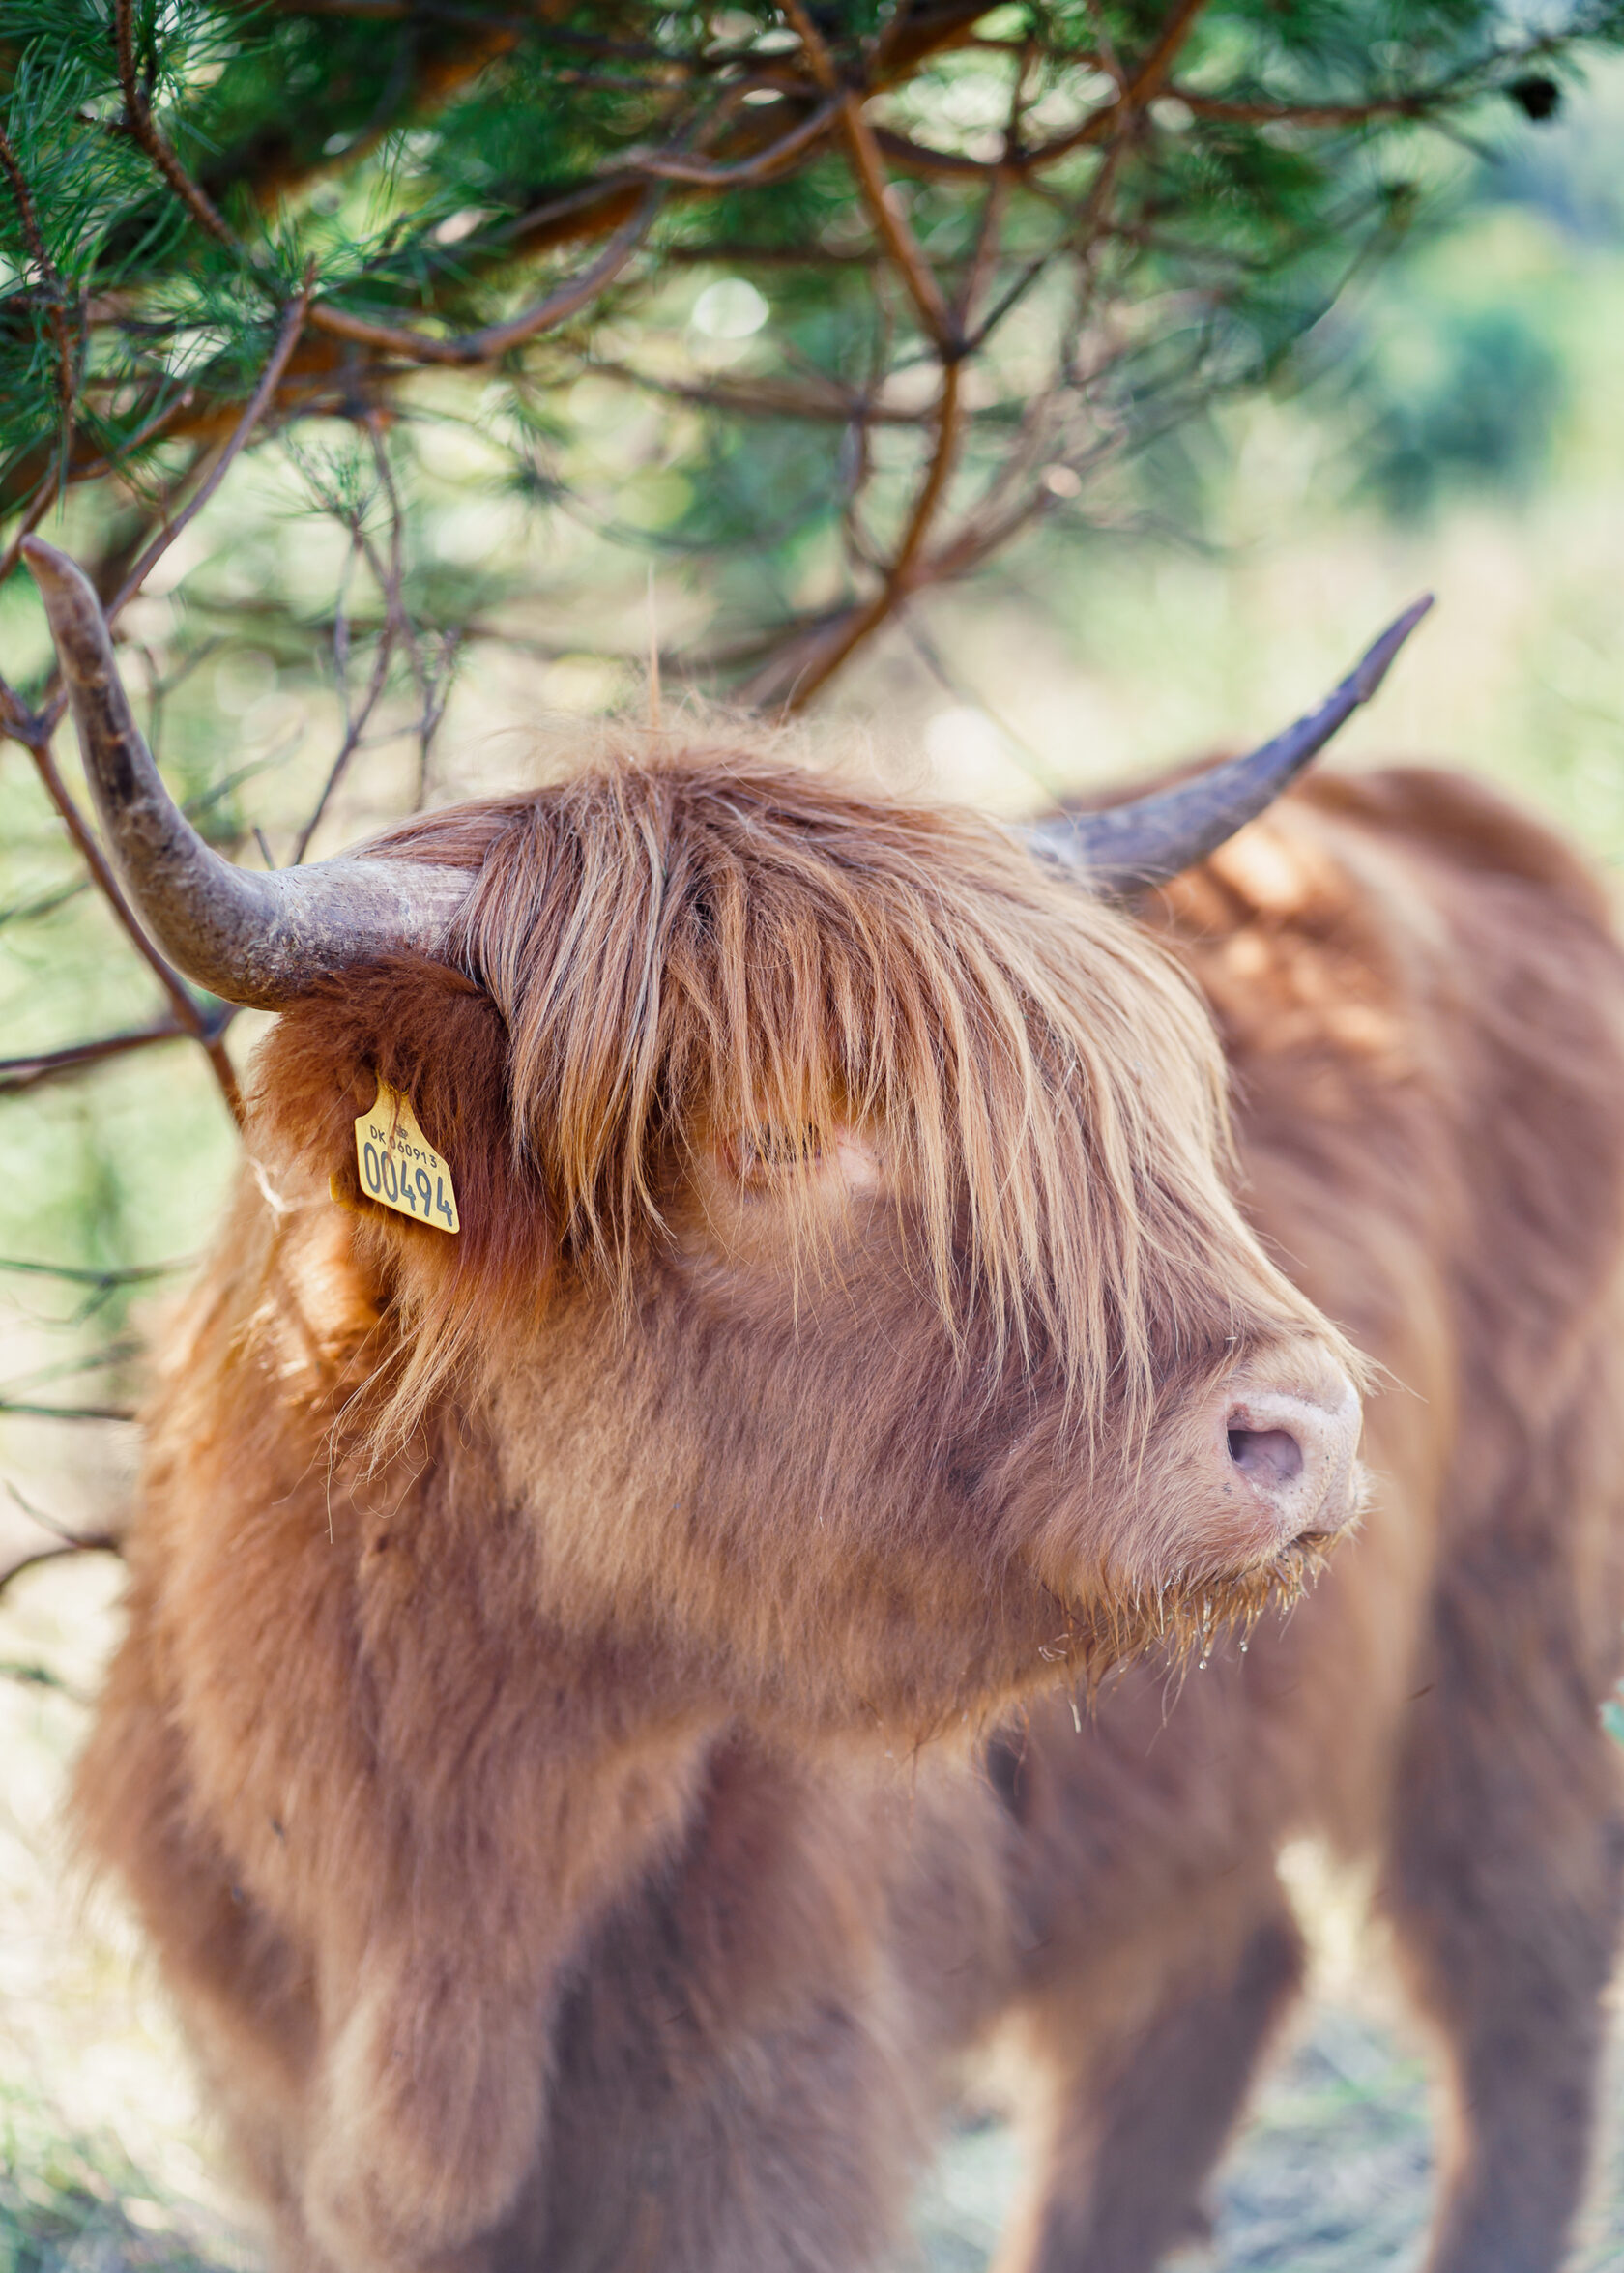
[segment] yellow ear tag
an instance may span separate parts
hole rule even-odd
[[[378,1203],[437,1229],[455,1234],[460,1227],[450,1168],[421,1133],[409,1099],[380,1077],[377,1099],[370,1111],[355,1121],[357,1158],[363,1192]]]

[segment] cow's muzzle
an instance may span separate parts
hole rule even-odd
[[[1270,1379],[1268,1372],[1249,1372],[1228,1384],[1221,1399],[1223,1452],[1239,1507],[1255,1522],[1259,1556],[1269,1556],[1293,1543],[1332,1537],[1350,1521],[1357,1508],[1357,1450],[1361,1425],[1361,1406],[1353,1384],[1328,1360],[1310,1381]],[[1289,1369],[1300,1378],[1301,1364]]]

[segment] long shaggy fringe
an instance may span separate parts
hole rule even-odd
[[[697,1148],[743,1138],[784,1156],[815,1151],[830,1129],[853,1124],[876,1142],[888,1184],[913,1215],[928,1287],[958,1347],[974,1320],[990,1322],[993,1367],[1040,1348],[1060,1368],[1079,1424],[1127,1444],[1148,1416],[1154,1381],[1190,1342],[1222,1344],[1256,1321],[1206,1317],[1212,1285],[1254,1287],[1270,1322],[1323,1324],[1260,1257],[1222,1181],[1227,1150],[1223,1063],[1204,1009],[1184,976],[1138,927],[1032,858],[992,822],[892,798],[734,748],[661,753],[627,745],[544,791],[430,815],[396,830],[378,850],[478,869],[452,950],[503,1028],[469,1043],[485,1086],[502,1081],[512,1182],[486,1206],[545,1214],[532,1275],[561,1258],[613,1281],[629,1300],[637,1258],[663,1236],[673,1180]],[[393,1417],[416,1414],[490,1325],[492,1289],[476,1285],[489,1244],[443,1241],[389,1217],[386,1234],[434,1257],[401,1345]],[[451,1144],[481,1141],[455,1094],[435,1110],[419,1089],[419,1116],[464,1183],[472,1169]],[[261,1095],[290,1088],[274,1047]],[[332,1036],[335,1000],[310,1005]],[[793,1233],[795,1178],[783,1180]]]

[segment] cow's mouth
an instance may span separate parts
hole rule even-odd
[[[1355,1468],[1352,1488],[1340,1520],[1322,1522],[1262,1555],[1247,1566],[1190,1578],[1109,1606],[1091,1605],[1064,1650],[1042,1651],[1047,1662],[1068,1662],[1074,1675],[1081,1672],[1090,1691],[1111,1668],[1152,1652],[1164,1653],[1179,1663],[1205,1663],[1220,1640],[1237,1635],[1243,1651],[1251,1633],[1267,1614],[1289,1610],[1323,1573],[1335,1550],[1355,1530],[1365,1498],[1363,1470]]]

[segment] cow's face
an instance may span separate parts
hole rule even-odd
[[[574,1631],[684,1665],[727,1700],[833,1722],[939,1727],[1072,1665],[1265,1597],[1351,1515],[1358,1407],[1337,1337],[1266,1260],[1228,1195],[1217,1046],[1200,1004],[1128,919],[1044,874],[993,830],[853,796],[800,774],[718,759],[592,775],[481,821],[482,864],[458,944],[471,976],[406,963],[327,988],[285,1018],[261,1082],[267,1138],[362,1207],[357,1248],[384,1294],[402,1412],[454,1395],[491,1435],[505,1500],[535,1528],[549,1601]],[[380,1073],[412,1094],[423,1129],[456,1172],[464,1230],[454,1238],[366,1207],[348,1173],[350,1118]]]

